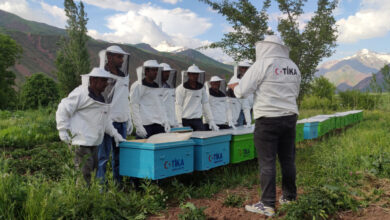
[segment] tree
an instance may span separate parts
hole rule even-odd
[[[335,20],[332,14],[337,5],[338,0],[318,0],[317,9],[314,15],[301,31],[298,20],[303,13],[303,9],[304,3],[308,0],[275,0],[278,4],[278,6],[283,15],[278,24],[278,30],[283,40],[290,49],[290,58],[296,63],[302,74],[302,78],[300,96],[299,101],[310,90],[310,83],[313,79],[319,62],[325,57],[329,57],[333,54],[337,37],[337,28],[335,24]],[[233,26],[234,31],[227,33],[221,41],[211,44],[210,47],[220,47],[237,61],[246,59],[255,60],[255,42],[263,39],[265,34],[270,34],[267,22],[268,16],[266,11],[270,6],[270,0],[264,1],[262,9],[259,12],[249,0],[239,0],[237,3],[230,0],[224,0],[220,3],[209,0],[198,0],[209,5],[219,13],[227,17],[227,19]]]
[[[35,109],[42,106],[48,106],[49,104],[56,103],[59,99],[59,95],[57,83],[52,79],[42,73],[37,73],[27,78],[27,80],[23,86],[22,86],[20,95],[21,103],[23,109]]]
[[[226,17],[228,21],[232,26],[234,31],[224,34],[224,37],[221,41],[213,43],[208,46],[211,48],[220,48],[227,54],[232,57],[236,61],[248,60],[255,61],[255,43],[264,39],[264,34],[272,34],[273,32],[268,29],[268,15],[266,12],[270,5],[271,0],[265,0],[261,11],[258,11],[254,5],[247,0],[241,0],[237,2],[232,2],[225,0],[221,3],[217,3],[210,0],[198,0],[210,5],[215,10]]]
[[[314,95],[321,98],[326,98],[332,101],[335,93],[336,88],[329,80],[322,76],[321,77],[315,78],[312,83],[311,86],[311,95]]]
[[[382,93],[382,88],[378,83],[377,78],[377,74],[373,73],[372,76],[372,77],[370,81],[370,88],[372,92],[377,93]]]
[[[383,86],[385,90],[385,91],[390,92],[390,67],[389,65],[385,65],[381,70],[381,72],[383,76]]]
[[[14,107],[16,104],[16,91],[12,88],[15,84],[14,80],[16,76],[12,71],[8,70],[8,68],[13,66],[20,57],[21,53],[22,53],[22,49],[13,39],[6,35],[0,34],[0,109],[8,109]]]
[[[65,0],[64,4],[66,16],[68,17],[66,29],[68,37],[66,38],[62,38],[60,42],[60,49],[57,54],[56,62],[55,63],[58,71],[57,74],[60,85],[60,91],[62,96],[66,96],[76,87],[81,84],[81,80],[80,75],[88,73],[91,69],[89,56],[87,48],[87,43],[88,39],[86,26],[88,19],[86,14],[84,11],[84,6],[82,2],[76,5],[73,0]]]

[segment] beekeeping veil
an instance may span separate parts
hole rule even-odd
[[[155,78],[153,79],[153,83],[155,83],[155,86],[150,86],[148,87],[152,87],[161,88],[161,72],[162,68],[158,63],[156,60],[148,60],[144,62],[142,66],[138,67],[136,71],[137,71],[137,80],[142,84],[147,76],[147,73],[145,72],[150,71],[147,69],[157,69],[157,74]],[[145,85],[147,86],[149,85]]]
[[[116,75],[125,77],[128,76],[129,72],[129,64],[130,54],[122,50],[119,46],[115,45],[113,45],[104,50],[101,50],[99,53],[100,63],[99,67],[104,69]],[[114,71],[111,69],[116,69],[117,71],[117,75]],[[122,59],[119,57],[123,56]]]
[[[205,71],[201,70],[194,64],[193,65],[189,67],[186,71],[182,71],[182,84],[187,84],[185,83],[189,82],[189,74],[196,74],[198,75],[197,79],[197,83],[201,85],[202,87],[200,88],[202,88],[205,82]]]
[[[177,72],[176,70],[171,68],[170,65],[169,65],[165,63],[161,63],[160,65],[162,69],[161,79],[162,87],[163,88],[170,88],[174,89],[176,86]]]
[[[107,85],[104,90],[101,94],[104,99],[104,103],[109,104],[112,102],[114,94],[114,90],[116,80],[112,78],[112,75],[108,72],[101,68],[94,67],[92,70],[89,74],[82,75],[82,85],[87,87],[89,88],[93,82],[93,78],[107,78]]]

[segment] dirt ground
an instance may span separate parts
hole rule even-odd
[[[245,205],[255,203],[259,201],[258,188],[260,186],[256,186],[250,189],[241,187],[234,189],[225,190],[219,193],[212,198],[208,199],[191,199],[187,201],[193,203],[197,207],[206,207],[205,212],[209,220],[230,220],[241,219],[250,220],[267,219],[267,217],[258,214],[245,211]],[[163,212],[160,216],[153,216],[147,219],[152,220],[158,220],[163,219],[174,220],[178,219],[178,215],[181,213],[181,209],[178,207],[170,207],[167,211]],[[232,194],[241,196],[246,199],[242,206],[238,208],[234,207],[228,207],[223,205],[224,201],[227,196]],[[278,186],[277,191],[277,198],[281,197],[281,190]],[[277,204],[277,208],[280,206]]]
[[[246,220],[277,219],[283,216],[272,218],[257,214],[245,211],[244,206],[248,204],[252,204],[259,201],[258,186],[255,186],[251,189],[240,187],[234,189],[224,190],[217,194],[213,198],[205,199],[191,199],[187,201],[192,203],[197,207],[206,207],[204,212],[210,220]],[[376,181],[366,187],[372,189],[374,188],[384,190],[383,194],[379,196],[376,202],[365,208],[360,209],[356,212],[348,211],[337,213],[333,218],[341,220],[385,220],[390,219],[390,208],[386,208],[390,199],[390,181],[380,182]],[[163,219],[174,220],[178,219],[178,215],[181,213],[181,209],[177,206],[175,207],[171,207],[157,216],[152,216],[147,219],[152,220],[159,220]],[[233,194],[241,196],[246,199],[242,206],[238,208],[234,207],[228,207],[223,205],[226,197]],[[281,189],[277,186],[277,200],[281,195]],[[278,201],[276,209],[280,208]],[[298,191],[298,195],[302,193],[302,191]]]

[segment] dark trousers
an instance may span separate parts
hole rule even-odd
[[[80,170],[88,186],[90,185],[92,172],[96,170],[98,165],[98,147],[96,146],[76,146],[75,151],[75,158],[74,160],[76,169]]]
[[[165,132],[165,128],[162,125],[154,123],[155,124],[145,125],[143,126],[145,129],[147,133],[147,137],[145,138],[148,138],[153,135],[156,134],[163,133]],[[136,139],[144,139],[138,136],[136,136]]]
[[[114,181],[118,184],[122,184],[122,178],[119,173],[119,147],[116,147],[116,144],[114,138],[107,134],[104,134],[104,138],[102,143],[99,147],[98,154],[99,161],[98,165],[98,169],[96,177],[100,179],[103,184],[105,181],[106,166],[109,160],[110,153],[112,150],[112,162],[111,160]],[[127,122],[113,122],[114,127],[123,138],[126,138],[127,132]]]
[[[265,206],[275,207],[276,197],[276,156],[278,156],[282,172],[282,189],[284,198],[291,200],[295,200],[297,195],[296,183],[295,150],[295,140],[297,115],[288,115],[290,116],[274,117],[263,117],[256,120],[254,135],[254,143],[257,150],[260,173],[260,183],[262,192],[261,201]]]
[[[201,118],[190,119],[186,119],[184,118],[183,117],[182,122],[183,127],[190,127],[194,130],[192,131],[204,131],[205,129],[205,127],[203,123]]]

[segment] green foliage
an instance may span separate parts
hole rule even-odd
[[[87,48],[87,43],[88,39],[86,26],[88,19],[86,14],[84,11],[84,6],[82,2],[76,5],[73,0],[65,0],[64,4],[66,16],[68,17],[66,29],[67,30],[68,38],[63,38],[60,42],[60,49],[57,54],[56,63],[58,79],[60,83],[60,91],[62,96],[66,96],[76,87],[81,84],[81,75],[86,74],[90,71],[90,60]]]
[[[311,191],[300,196],[298,202],[294,202],[282,207],[281,211],[286,213],[285,219],[289,219],[293,220],[298,219],[328,219],[330,214],[332,214],[338,211],[353,209],[355,210],[358,206],[358,202],[352,198],[351,194],[346,189],[336,186],[326,185],[323,187],[314,187]]]
[[[48,108],[32,111],[17,111],[13,112],[5,111],[0,111],[0,147],[11,148],[28,148],[32,147],[36,145],[59,140],[58,133],[56,129],[55,113],[55,109]]]
[[[182,220],[205,220],[206,218],[206,214],[204,213],[205,207],[202,207],[198,208],[192,203],[188,202],[185,204],[181,204],[180,207],[183,213],[179,214],[179,219]]]
[[[59,180],[66,172],[72,165],[72,156],[67,146],[63,143],[59,142],[55,142],[55,143],[39,146],[33,148],[28,150],[22,149],[17,149],[11,152],[6,156],[10,159],[9,162],[9,166],[11,171],[17,174],[22,175],[40,175],[48,178],[54,180]]]
[[[59,98],[58,88],[56,82],[52,79],[42,73],[38,73],[31,76],[32,77],[28,77],[26,83],[22,86],[21,93],[21,104],[23,109],[36,109],[40,107],[44,107],[57,102]]]
[[[223,203],[224,206],[235,207],[240,208],[238,207],[242,207],[242,206],[245,201],[246,200],[242,197],[234,194],[228,194],[228,195],[225,199]]]
[[[384,83],[383,81],[383,86],[387,92],[390,92],[390,67],[389,65],[385,65],[381,70],[381,74],[382,72]]]
[[[220,14],[224,15],[232,26],[234,31],[224,34],[224,38],[219,42],[213,43],[209,46],[212,48],[222,48],[223,51],[232,57],[237,61],[249,59],[253,61],[256,59],[255,47],[255,43],[264,39],[264,34],[272,34],[272,31],[268,31],[268,15],[266,11],[270,6],[270,0],[265,0],[261,11],[257,11],[256,7],[248,0],[241,0],[237,2],[224,1],[219,3],[209,0],[198,0],[209,5]]]
[[[16,91],[11,87],[15,85],[14,79],[15,81],[15,74],[7,69],[15,64],[18,58],[19,59],[22,52],[22,49],[13,39],[6,35],[0,34],[0,109],[11,109],[15,107],[17,103],[16,100]]]
[[[331,101],[333,100],[335,93],[336,88],[329,80],[322,76],[321,77],[315,78],[311,84],[311,90],[310,94],[316,96],[320,98],[325,98]]]
[[[381,152],[383,153],[375,154],[371,154],[367,156],[362,156],[361,159],[363,165],[369,173],[385,177],[389,177],[390,175],[390,154],[387,152]]]
[[[300,101],[309,91],[310,87],[310,83],[313,79],[317,67],[320,61],[325,57],[330,57],[333,53],[336,45],[337,31],[333,14],[338,2],[337,0],[318,0],[317,5],[317,9],[314,15],[305,27],[303,31],[300,30],[298,21],[300,16],[304,13],[303,7],[306,0],[291,1],[287,0],[277,0],[279,8],[283,15],[279,21],[278,30],[286,45],[290,47],[290,57],[297,65],[301,72],[302,78],[300,90]],[[211,44],[210,47],[214,48],[218,47],[222,49],[236,60],[255,60],[255,43],[264,39],[264,34],[273,34],[268,29],[268,15],[266,11],[270,7],[271,1],[264,1],[262,9],[260,11],[248,0],[232,1],[226,0],[222,1],[202,0],[198,0],[209,5],[220,14],[224,15],[233,27],[234,31],[227,33],[221,41]]]
[[[377,74],[372,74],[372,77],[370,83],[370,88],[372,92],[377,93],[382,93],[382,88],[377,81]]]
[[[314,109],[333,110],[337,110],[338,106],[334,99],[330,100],[326,98],[320,98],[317,96],[312,95],[308,96],[305,96],[301,103],[300,108],[305,109]]]
[[[301,80],[300,95],[300,101],[309,91],[310,87],[309,85],[313,78],[319,63],[324,57],[329,57],[333,54],[337,38],[337,28],[335,24],[336,22],[333,13],[338,4],[338,0],[318,0],[317,5],[317,10],[302,32],[300,32],[298,19],[303,13],[303,8],[305,0],[292,1],[284,0],[277,0],[280,11],[287,17],[281,19],[278,25],[278,29],[286,45],[290,47],[290,57],[297,65],[301,72],[302,82]]]
[[[381,99],[381,95],[379,94],[375,94],[365,93],[355,90],[351,90],[353,91],[347,91],[338,93],[341,100],[341,104],[344,108],[361,109],[366,109],[371,110],[377,108],[380,104]]]

